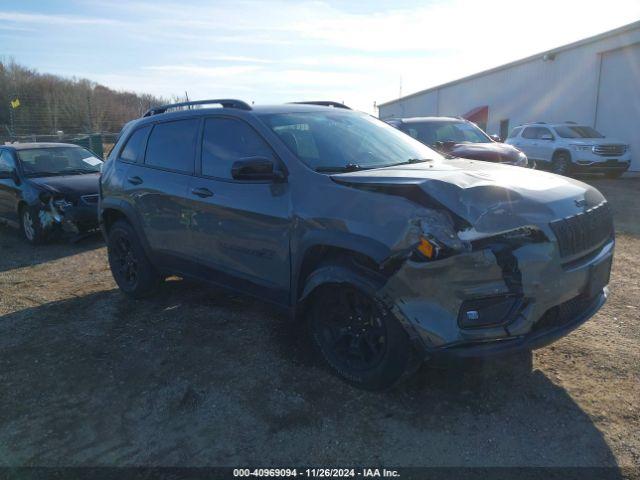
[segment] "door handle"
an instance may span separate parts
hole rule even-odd
[[[210,197],[213,196],[213,192],[206,188],[196,188],[191,190],[191,193],[198,196],[202,198]]]
[[[138,176],[132,176],[127,179],[128,182],[134,185],[138,185],[143,183],[143,179]]]

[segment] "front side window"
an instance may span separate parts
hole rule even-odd
[[[544,139],[542,138],[547,137],[551,136],[553,139],[553,136],[551,132],[548,128],[538,128],[537,134],[537,138],[540,139]]]
[[[179,120],[156,124],[153,128],[149,137],[145,157],[145,164],[151,166],[183,173],[193,173],[196,141],[199,125],[199,119],[188,119],[186,120]]]
[[[135,131],[129,138],[125,146],[120,154],[120,158],[125,161],[135,163],[142,159],[144,154],[144,149],[146,145],[146,139],[151,126],[145,126]]]
[[[605,138],[601,133],[589,126],[583,126],[573,125],[571,126],[561,126],[555,127],[556,132],[560,137],[567,138]]]
[[[412,123],[406,126],[409,134],[413,137],[428,145],[433,146],[438,142],[473,143],[490,143],[491,139],[480,129],[474,124],[464,122],[442,121],[436,122]]]
[[[11,173],[15,168],[15,162],[11,155],[7,150],[3,150],[0,154],[0,173],[5,174]]]
[[[59,147],[53,147],[31,148],[17,151],[17,155],[22,167],[24,174],[29,177],[39,177],[61,175],[91,174],[100,172],[103,162],[87,149],[80,147],[74,147],[63,146]]]
[[[522,134],[523,139],[524,138],[531,139],[538,139],[537,134],[538,128],[536,127],[528,127],[526,128],[525,128]]]
[[[273,158],[273,154],[270,148],[254,129],[244,122],[227,118],[210,118],[205,121],[202,144],[202,174],[208,176],[232,179],[231,171],[233,163],[243,158],[254,157],[260,157]]]
[[[323,112],[313,112],[270,114],[262,117],[265,122],[297,157],[308,166],[318,171],[337,171],[362,168],[378,168],[421,160],[442,159],[441,155],[393,127],[368,115],[354,112]]]

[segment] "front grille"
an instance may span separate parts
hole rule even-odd
[[[564,325],[568,324],[585,313],[592,305],[596,298],[590,298],[583,294],[581,294],[561,304],[546,311],[544,315],[533,325],[532,332],[560,327]]]
[[[613,235],[613,221],[609,204],[605,201],[600,204],[574,216],[569,217],[551,222],[550,225],[557,239],[561,257],[569,257],[596,248]]]
[[[95,194],[91,195],[85,195],[81,197],[81,198],[83,202],[84,203],[88,205],[96,205],[98,202],[98,194]]]
[[[626,151],[626,145],[620,144],[610,144],[606,145],[597,145],[593,147],[593,153],[604,156],[616,156],[623,155]]]

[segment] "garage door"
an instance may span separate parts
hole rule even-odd
[[[602,58],[601,75],[596,128],[607,136],[619,138],[631,145],[633,158],[630,170],[640,171],[640,44],[604,53]]]

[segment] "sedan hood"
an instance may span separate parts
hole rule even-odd
[[[574,215],[603,202],[604,198],[595,188],[573,179],[545,172],[470,160],[454,159],[444,161],[438,160],[415,164],[337,174],[330,177],[337,183],[386,194],[400,195],[430,208],[445,208],[463,220],[478,233],[497,233],[529,225],[546,227],[550,221]]]
[[[70,200],[74,200],[84,195],[98,194],[99,188],[99,172],[94,174],[71,175],[30,178],[29,181],[55,194],[59,194],[64,196]]]
[[[457,157],[499,163],[514,163],[518,160],[520,152],[516,147],[502,143],[493,142],[489,143],[462,143],[456,144],[446,152]]]

